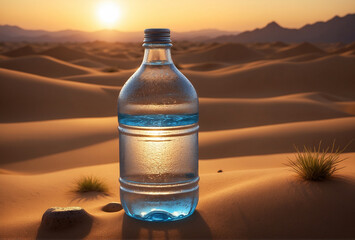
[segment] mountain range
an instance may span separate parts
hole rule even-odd
[[[294,29],[281,27],[278,23],[272,22],[260,29],[258,28],[254,30],[242,32],[234,31],[224,31],[216,29],[209,29],[185,32],[173,32],[173,41],[185,40],[194,41],[223,42],[272,42],[276,41],[291,42],[323,42],[327,43],[334,42],[338,42],[349,43],[355,41],[355,14],[349,14],[343,17],[336,16],[325,22],[317,22],[312,24],[308,24],[298,29]],[[37,42],[86,42],[100,40],[98,41],[121,42],[142,42],[142,32],[125,32],[114,30],[103,30],[92,32],[88,32],[76,30],[49,31],[41,30],[29,30],[21,28],[17,26],[4,25],[0,25],[0,41],[9,41],[16,42],[20,41]]]
[[[243,32],[237,35],[223,35],[207,41],[220,42],[240,42],[244,43],[251,42],[273,42],[277,41],[288,42],[325,42],[323,43],[337,42],[350,43],[355,41],[355,14],[349,14],[343,17],[336,16],[333,18],[325,22],[317,22],[313,24],[308,24],[298,29],[283,28],[278,23],[274,22],[269,23],[264,28]]]

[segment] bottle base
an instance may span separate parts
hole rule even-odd
[[[194,211],[186,215],[175,216],[168,212],[164,211],[155,210],[147,214],[143,217],[140,215],[130,215],[130,214],[126,212],[127,215],[138,220],[144,221],[155,222],[165,222],[176,221],[184,219],[188,217],[193,214]]]
[[[135,190],[128,188],[132,185],[122,179],[121,178],[120,195],[122,205],[127,215],[136,219],[145,221],[156,222],[165,222],[181,220],[188,217],[193,214],[198,202],[199,191],[198,186],[198,177],[193,181],[182,184],[171,185],[164,187],[158,191],[156,186],[152,187],[145,186],[144,188],[149,188],[144,190],[135,188]]]

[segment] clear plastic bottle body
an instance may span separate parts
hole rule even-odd
[[[171,221],[185,218],[192,214],[196,207],[198,199],[198,98],[195,90],[190,82],[173,64],[170,54],[171,44],[144,44],[145,50],[145,55],[141,66],[126,83],[121,90],[118,100],[119,133],[120,149],[120,193],[121,201],[125,211],[129,216],[146,221]]]

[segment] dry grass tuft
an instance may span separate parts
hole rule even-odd
[[[339,164],[347,158],[341,158],[340,155],[347,147],[350,143],[342,149],[340,151],[340,147],[335,147],[335,140],[332,145],[322,149],[322,144],[321,140],[317,148],[314,146],[313,148],[304,146],[302,152],[295,145],[296,152],[296,156],[295,160],[288,159],[290,160],[286,165],[292,168],[292,170],[296,173],[302,178],[306,180],[315,181],[321,181],[330,178],[335,172],[344,167],[339,167]]]
[[[97,192],[106,193],[108,192],[108,188],[105,182],[98,178],[93,176],[86,176],[81,178],[76,181],[75,192],[83,193],[90,192]]]

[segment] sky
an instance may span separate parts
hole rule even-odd
[[[16,25],[26,29],[41,29],[54,31],[68,29],[91,31],[106,29],[113,29],[121,31],[141,31],[146,28],[154,27],[163,28],[169,28],[175,31],[187,31],[203,29],[216,29],[234,31],[243,31],[265,26],[268,22],[275,21],[284,27],[298,28],[308,23],[313,23],[317,21],[325,21],[337,15],[343,16],[349,13],[355,13],[355,0],[175,0],[52,0],[0,0],[0,24]]]

